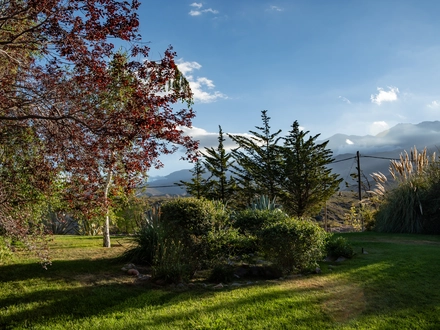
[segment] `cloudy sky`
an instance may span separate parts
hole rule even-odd
[[[205,145],[216,141],[219,125],[227,133],[245,133],[261,124],[261,111],[267,108],[273,130],[282,129],[286,134],[294,120],[313,134],[321,134],[323,140],[337,133],[360,135],[376,134],[399,123],[418,123],[424,121],[440,120],[440,19],[440,0],[294,0],[267,1],[263,0],[213,0],[196,2],[180,0],[154,1],[141,0],[140,18],[143,40],[150,42],[152,60],[159,58],[168,45],[172,45],[178,55],[179,67],[190,82],[194,95],[196,117],[193,122],[194,130],[190,133]],[[165,157],[165,169],[151,171],[151,175],[164,175],[181,168],[192,168],[190,164],[175,161],[170,157]]]

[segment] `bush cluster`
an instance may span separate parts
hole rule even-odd
[[[160,220],[154,224],[147,223],[138,234],[135,248],[126,253],[126,257],[149,263],[152,267],[154,276],[171,282],[184,281],[191,277],[197,269],[212,269],[210,279],[227,281],[233,279],[233,260],[243,260],[247,257],[264,258],[273,268],[282,273],[305,271],[315,266],[325,253],[326,249],[327,233],[311,220],[291,218],[278,209],[269,210],[249,209],[230,214],[222,205],[207,200],[192,198],[179,198],[166,203],[161,207]]]

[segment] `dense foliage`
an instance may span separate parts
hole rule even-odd
[[[24,1],[0,1],[0,148],[9,156],[1,159],[1,169],[5,174],[0,183],[0,225],[7,235],[23,239],[30,233],[29,222],[39,220],[28,212],[16,211],[31,209],[53,193],[55,181],[63,180],[65,184],[62,199],[68,202],[70,211],[80,218],[87,219],[107,215],[104,244],[109,247],[109,208],[114,195],[123,188],[128,191],[137,185],[151,166],[160,167],[159,154],[175,152],[177,145],[183,146],[192,160],[197,143],[183,134],[182,127],[190,127],[194,112],[187,108],[192,103],[192,95],[187,81],[178,70],[172,48],[167,49],[158,61],[150,59],[148,47],[140,45],[138,8],[140,1],[96,0],[24,0]],[[114,40],[127,47],[125,53],[114,51]],[[180,102],[186,103],[185,108],[175,111],[171,105]],[[7,159],[22,154],[26,159],[17,157],[18,163],[13,164]],[[14,180],[18,177],[22,181],[18,184]]]
[[[312,269],[318,265],[317,261],[321,260],[325,253],[327,233],[315,223],[301,219],[292,218],[285,221],[277,222],[266,226],[258,232],[259,243],[266,257],[284,272],[299,272]]]

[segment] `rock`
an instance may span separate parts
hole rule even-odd
[[[230,285],[233,287],[237,287],[242,286],[242,284],[237,282],[234,282]]]
[[[145,281],[150,280],[152,276],[151,275],[147,275],[139,274],[138,277],[139,280]]]
[[[221,283],[220,283],[216,285],[212,288],[215,289],[220,289],[224,287],[225,286]]]
[[[343,257],[339,257],[334,261],[337,262],[342,262],[346,260],[347,259]]]
[[[315,272],[317,274],[321,273],[321,269],[318,267],[316,267]]]
[[[135,269],[131,268],[133,269],[129,269],[127,272],[127,274],[135,276],[139,276],[139,271]]]

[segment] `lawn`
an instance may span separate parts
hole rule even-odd
[[[231,329],[440,329],[440,265],[439,260],[440,236],[396,235],[369,233],[342,234],[351,241],[357,253],[353,259],[338,263],[321,263],[322,273],[269,281],[262,280],[239,286],[226,286],[220,289],[214,289],[210,286],[178,287],[160,287],[128,275],[121,270],[123,263],[116,259],[129,245],[129,238],[113,238],[114,247],[107,249],[101,247],[102,239],[98,237],[56,236],[50,246],[54,264],[46,270],[23,252],[17,251],[22,256],[0,266],[0,329]]]

